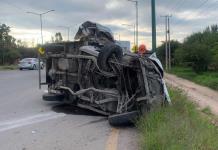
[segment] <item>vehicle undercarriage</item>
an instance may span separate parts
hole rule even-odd
[[[127,53],[123,53],[122,48],[116,44],[110,32],[98,24],[86,22],[80,28],[76,36],[77,41],[73,42],[57,43],[45,45],[46,53],[46,82],[48,85],[48,93],[43,96],[44,100],[50,101],[54,101],[56,100],[71,104],[100,113],[109,117],[109,122],[113,125],[128,122],[140,114],[144,113],[167,102],[167,96],[165,84],[163,81],[163,72],[160,65],[151,57],[155,54],[149,53],[142,56],[137,54]],[[85,30],[88,34],[84,33]]]

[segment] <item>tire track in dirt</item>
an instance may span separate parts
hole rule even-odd
[[[201,86],[192,82],[178,77],[174,75],[168,74],[166,72],[165,77],[166,83],[173,87],[176,87],[183,90],[191,100],[192,100],[199,105],[200,108],[210,107],[211,110],[213,114],[218,115],[218,92],[203,86]]]

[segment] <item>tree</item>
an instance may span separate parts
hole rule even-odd
[[[20,58],[21,55],[20,54],[18,50],[14,49],[9,49],[5,54],[5,62],[7,62],[7,64],[14,64],[17,59]]]
[[[191,65],[194,71],[198,73],[203,71],[207,71],[210,63],[211,63],[211,60],[212,56],[207,45],[198,43],[197,42],[186,46],[185,49],[185,51],[183,50],[185,53],[184,58],[183,58],[185,62],[189,62]]]
[[[174,66],[176,62],[175,61],[175,50],[179,48],[181,45],[182,44],[177,41],[172,40],[171,43],[171,59],[172,57],[171,61],[173,62],[171,62]],[[165,64],[165,53],[166,55],[165,50],[165,42],[163,42],[162,45],[157,48],[157,55],[160,60],[162,63],[163,64]]]
[[[60,32],[59,32],[55,34],[55,42],[57,43],[58,42],[62,42],[63,40],[62,36]]]
[[[54,43],[55,41],[53,36],[51,36],[51,43]]]
[[[218,42],[214,44],[214,46],[211,51],[212,53],[212,57],[211,68],[215,70],[218,70]]]
[[[25,43],[25,41],[21,41],[21,40],[16,41],[16,39],[10,35],[9,36],[10,31],[10,27],[4,24],[0,25],[0,65],[9,64],[14,64],[18,58],[32,57],[36,57],[37,56],[37,52],[36,49],[26,48],[27,46]]]
[[[7,53],[10,48],[16,47],[15,40],[12,36],[9,35],[10,29],[10,27],[4,24],[3,24],[1,25],[0,26],[0,49],[1,53],[0,54],[1,60],[1,64],[4,64],[5,62],[6,53]]]
[[[16,42],[15,38],[13,38],[10,34],[9,36],[10,28],[10,27],[4,24],[0,25],[0,48],[12,48],[16,47],[15,40]]]
[[[218,68],[218,27],[217,25],[207,26],[206,29],[202,32],[200,32],[194,33],[186,38],[184,42],[180,48],[176,50],[175,55],[176,64],[186,66],[191,66],[195,72],[199,72],[206,71],[209,69],[214,69],[214,70]]]

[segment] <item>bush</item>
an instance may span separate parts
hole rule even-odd
[[[23,58],[29,58],[27,57],[31,58],[33,57],[33,58],[37,57],[37,49],[35,48],[29,48],[21,47],[19,48],[18,49],[18,50],[21,56],[21,60]]]
[[[209,69],[214,71],[218,71],[218,25],[213,25],[209,27],[208,27],[202,32],[200,32],[194,33],[187,37],[182,44],[179,44],[179,46],[173,48],[172,55],[172,63],[177,66],[190,67],[192,67],[194,71],[198,73],[203,71],[207,71]],[[157,49],[157,53],[163,64],[164,62],[165,64],[165,45],[163,44],[158,48]]]
[[[140,148],[143,150],[147,149],[148,150],[218,150],[218,141],[217,143],[218,135],[218,128],[211,123],[207,118],[202,116],[196,108],[194,104],[187,100],[187,97],[182,94],[179,90],[172,90],[171,88],[170,93],[173,104],[165,108],[162,108],[152,112],[141,118],[138,124],[138,127],[140,131],[141,136],[140,143]]]
[[[208,67],[212,59],[212,55],[207,46],[202,44],[196,43],[191,44],[193,45],[188,45],[187,47],[185,59],[186,60],[189,62],[191,62],[193,70],[198,73],[198,72],[207,71],[208,69]]]
[[[19,59],[28,58],[33,58],[37,57],[37,52],[36,48],[27,48],[21,47],[23,48],[17,48],[5,49],[1,49],[0,56],[0,65],[12,64],[17,63],[15,62]]]
[[[10,49],[8,50],[7,50],[4,57],[5,57],[5,62],[8,64],[14,64],[17,59],[20,58],[20,53],[15,49]]]

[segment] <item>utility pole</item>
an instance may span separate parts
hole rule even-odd
[[[168,16],[167,15],[165,16],[160,16],[165,18],[165,69],[168,70],[168,26],[167,22],[168,20]]]
[[[164,16],[160,16],[165,18],[165,68],[166,70],[170,70],[171,68],[171,48],[170,33],[170,17],[173,17],[170,15],[166,15]]]
[[[133,27],[134,31],[134,45],[136,45],[136,25],[134,24],[130,25],[132,24],[122,24],[122,25],[130,27]]]
[[[134,45],[136,45],[136,25],[135,24],[133,25],[134,29]]]
[[[135,3],[136,9],[136,44],[138,48],[138,0],[127,0],[134,3]]]
[[[152,21],[152,51],[155,52],[156,50],[156,7],[155,9],[156,5],[155,7],[156,3],[155,5],[155,0],[151,0],[151,7]]]
[[[170,17],[172,16],[168,16],[168,22],[167,20],[168,24],[168,42],[169,46],[168,44],[169,48],[169,70],[171,70],[171,38],[170,33],[171,35],[170,28]]]
[[[137,48],[139,46],[138,43],[138,1],[134,1],[136,2],[136,42]]]
[[[120,33],[115,33],[113,34],[118,36],[118,40],[120,43],[121,39]]]
[[[50,12],[54,11],[55,10],[51,10],[41,13],[30,12],[26,12],[26,13],[35,15],[40,17],[40,21],[41,35],[41,46],[42,46],[44,42],[43,39],[43,29],[42,20],[42,16]],[[41,89],[41,58],[39,52],[38,55],[38,66],[39,80],[39,89]]]

